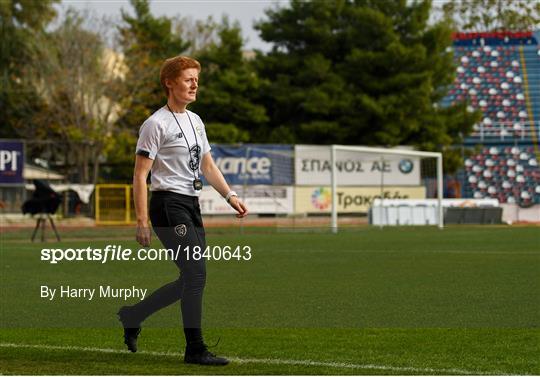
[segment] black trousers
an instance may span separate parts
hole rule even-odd
[[[175,257],[174,261],[179,270],[180,274],[178,279],[167,284],[158,289],[142,301],[131,307],[133,316],[139,323],[155,312],[180,300],[183,325],[185,329],[200,329],[201,325],[203,292],[206,280],[206,272],[205,257],[195,261],[192,257],[193,248],[199,245],[201,253],[206,246],[205,234],[198,199],[199,198],[166,191],[156,191],[152,193],[150,204],[150,217],[154,231],[165,248],[172,250]],[[189,257],[184,249],[189,247]],[[189,333],[185,332],[187,338]],[[200,335],[200,330],[196,333]]]

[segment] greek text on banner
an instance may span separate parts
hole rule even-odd
[[[337,181],[339,186],[378,186],[384,181],[384,185],[405,186],[420,186],[420,159],[414,157],[394,155],[381,155],[362,152],[341,151],[337,150],[335,165],[337,173]],[[296,185],[331,185],[331,155],[330,146],[295,145],[295,161]]]
[[[295,187],[295,213],[330,213],[332,204],[332,189],[328,186],[306,186],[306,187]],[[365,213],[373,203],[373,200],[381,196],[381,192],[380,188],[374,187],[338,187],[337,194],[338,213]],[[383,188],[383,198],[388,199],[425,199],[425,187],[421,186],[413,187],[407,186],[399,187],[394,186]]]

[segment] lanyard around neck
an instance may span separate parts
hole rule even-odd
[[[195,152],[198,162],[196,168],[191,154],[191,148],[187,139],[187,136],[184,132],[179,122],[174,113],[171,109],[167,103],[168,109],[173,116],[180,130],[184,136],[188,148],[188,152],[190,157],[189,165],[193,165],[193,168],[190,167],[193,173],[195,179],[197,179],[198,173],[198,168],[200,164],[200,148],[198,143],[197,134],[194,127],[190,117],[186,110],[186,113],[188,118],[195,138],[196,147]],[[197,170],[197,176],[195,171]]]

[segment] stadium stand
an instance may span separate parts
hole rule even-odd
[[[533,147],[515,146],[511,147],[492,146],[482,148],[481,152],[465,160],[465,169],[467,180],[464,191],[464,197],[483,198],[495,198],[504,203],[517,203],[527,206],[538,202],[540,195],[540,171]]]
[[[467,100],[471,110],[480,110],[483,114],[480,122],[474,125],[474,131],[465,141],[465,146],[470,147],[480,146],[478,152],[466,159],[464,168],[460,176],[463,197],[480,198],[496,198],[502,203],[516,203],[522,206],[540,204],[540,169],[538,165],[538,139],[540,135],[540,47],[538,43],[540,39],[540,32],[496,32],[492,33],[455,33],[453,46],[455,63],[457,67],[456,79],[447,96],[443,101],[444,106]]]

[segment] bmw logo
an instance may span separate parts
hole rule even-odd
[[[409,159],[404,159],[400,161],[398,166],[401,173],[402,172],[403,174],[407,174],[411,173],[414,167],[414,166],[413,162]]]

